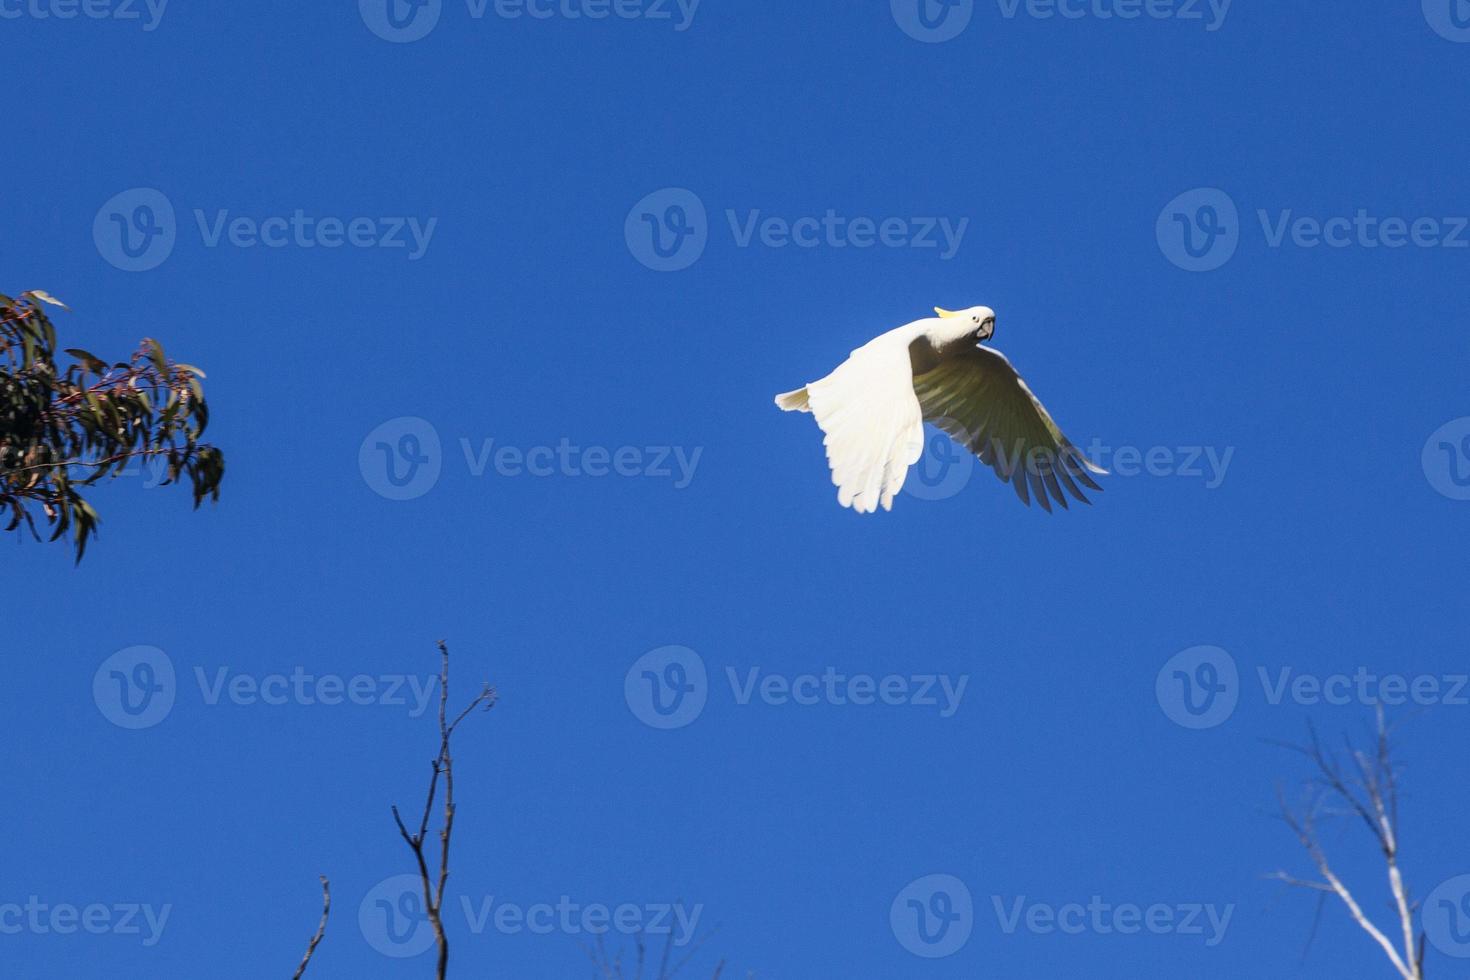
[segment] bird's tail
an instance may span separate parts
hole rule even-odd
[[[796,390],[777,395],[774,402],[784,411],[811,412],[807,387],[803,387]]]

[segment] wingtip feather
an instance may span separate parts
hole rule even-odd
[[[805,386],[796,390],[779,394],[774,399],[775,404],[784,411],[792,411],[807,412],[811,410],[808,390]]]

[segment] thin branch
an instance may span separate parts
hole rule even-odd
[[[436,977],[443,980],[447,974],[449,945],[442,918],[442,905],[449,872],[449,857],[456,807],[453,794],[453,762],[450,745],[452,735],[459,723],[476,708],[490,709],[496,701],[495,689],[487,684],[451,724],[447,719],[449,676],[449,654],[445,640],[437,643],[441,655],[440,690],[438,721],[440,740],[438,753],[431,763],[431,772],[423,811],[417,832],[411,834],[396,805],[390,808],[397,828],[414,855],[423,891],[427,916],[434,933],[438,951]],[[432,876],[425,850],[429,824],[442,775],[444,785],[443,823],[439,832],[440,851],[437,876]]]
[[[595,937],[596,950],[583,946],[584,950],[604,980],[623,980],[621,969],[621,951],[619,952],[617,963],[609,961],[606,953],[604,937],[600,933]],[[639,945],[641,953],[641,935]]]
[[[665,946],[660,962],[658,980],[667,980],[668,976],[668,964],[673,946],[673,933],[671,929],[666,938]]]
[[[1308,801],[1299,814],[1293,812],[1278,789],[1281,814],[1316,867],[1321,881],[1307,881],[1280,872],[1267,876],[1291,886],[1337,896],[1357,925],[1381,948],[1403,980],[1423,980],[1423,934],[1416,943],[1414,927],[1415,904],[1411,901],[1398,861],[1398,783],[1390,751],[1389,731],[1381,706],[1377,710],[1372,753],[1355,750],[1350,743],[1347,748],[1354,775],[1350,778],[1334,755],[1324,748],[1314,728],[1309,724],[1309,747],[1291,746],[1306,755],[1316,769]],[[1384,859],[1403,945],[1399,947],[1365,914],[1355,896],[1334,871],[1316,829],[1316,816],[1328,795],[1346,802],[1348,812],[1360,818],[1373,836]]]
[[[672,980],[680,971],[719,930],[718,926],[714,929],[710,930],[694,942],[688,951],[674,966],[667,974],[665,980]],[[669,938],[672,943],[672,931]],[[722,961],[720,968],[724,967]],[[718,968],[716,975],[718,977]]]
[[[107,466],[125,459],[140,458],[177,452],[176,447],[169,446],[160,448],[133,450],[94,460],[78,459],[60,460],[43,463],[11,467],[3,470],[7,473],[20,473],[46,469],[76,466],[94,467]]]
[[[317,947],[323,938],[327,924],[331,905],[329,882],[325,876],[320,876],[323,894],[323,907],[321,917],[316,932],[310,940],[305,953],[292,979],[299,980],[305,973],[312,957]]]
[[[1328,885],[1320,882],[1311,881],[1294,878],[1284,872],[1278,871],[1265,876],[1268,880],[1275,880],[1294,887],[1299,887],[1328,893],[1332,893],[1333,889]]]
[[[582,944],[584,950],[596,968],[602,980],[643,980],[647,949],[644,933],[640,930],[633,934],[637,958],[636,962],[637,974],[630,979],[623,971],[623,952],[620,948],[615,957],[609,958],[603,937],[600,933],[596,938],[594,949]],[[674,980],[709,940],[719,931],[717,927],[701,935],[675,964],[670,967],[670,960],[675,946],[672,931],[668,932],[657,972],[650,980]],[[727,963],[722,959],[716,964],[711,980],[719,980]]]

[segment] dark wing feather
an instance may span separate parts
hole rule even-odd
[[[1082,487],[1101,492],[1102,488],[1090,475],[1107,473],[1092,463],[1069,441],[1008,360],[995,350],[978,346],[945,356],[934,368],[913,378],[914,389],[922,408],[924,420],[933,423],[978,456],[1003,481],[1011,484],[1020,500],[1029,506],[1032,495],[1048,511],[1053,500],[1068,506],[1067,494],[1084,503],[1090,503]]]

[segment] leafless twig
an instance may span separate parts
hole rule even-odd
[[[312,957],[317,947],[323,938],[327,924],[331,905],[329,882],[325,876],[320,876],[323,895],[323,907],[321,917],[316,932],[310,940],[305,953],[292,979],[299,980],[305,973]]]
[[[1423,980],[1424,935],[1420,932],[1416,941],[1414,917],[1418,905],[1411,900],[1399,864],[1397,772],[1391,759],[1388,727],[1381,706],[1377,710],[1373,751],[1363,751],[1347,745],[1350,767],[1344,766],[1335,753],[1322,745],[1314,728],[1309,725],[1310,743],[1306,746],[1291,746],[1311,760],[1316,772],[1308,787],[1306,803],[1295,812],[1277,789],[1282,817],[1308,853],[1321,880],[1304,880],[1279,871],[1267,876],[1291,886],[1337,896],[1357,925],[1381,948],[1403,980]],[[1324,812],[1323,804],[1332,798],[1346,804],[1346,814],[1358,817],[1371,833],[1384,860],[1400,936],[1394,941],[1371,920],[1352,892],[1333,869],[1317,832],[1317,817]]]
[[[495,705],[496,691],[487,683],[463,711],[450,722],[447,715],[449,658],[446,642],[441,640],[437,644],[441,654],[440,691],[438,719],[440,742],[438,754],[431,762],[431,773],[424,809],[416,832],[411,833],[405,825],[397,806],[392,806],[392,814],[402,837],[414,854],[423,888],[427,915],[435,936],[438,952],[436,978],[443,980],[447,975],[448,943],[441,916],[442,903],[449,870],[450,845],[456,808],[453,795],[453,765],[450,747],[452,735],[460,723],[477,707],[487,711]],[[440,851],[437,877],[432,877],[425,851],[425,841],[441,774],[444,782],[444,800],[443,823],[439,831]]]
[[[599,980],[645,980],[644,970],[647,959],[647,948],[644,934],[640,931],[634,935],[636,956],[635,971],[631,976],[624,972],[622,950],[618,951],[614,956],[609,957],[602,935],[597,936],[595,949],[584,948],[597,970]],[[655,974],[646,980],[673,980],[695,955],[719,930],[715,928],[701,936],[677,962],[669,966],[675,947],[672,931],[667,934],[662,955]],[[721,980],[726,964],[723,959],[715,965],[711,980]],[[755,977],[752,972],[748,977]]]

